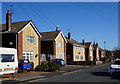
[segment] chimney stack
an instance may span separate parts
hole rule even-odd
[[[96,46],[98,46],[98,43],[96,43]]]
[[[6,31],[10,31],[11,29],[11,14],[9,10],[8,10],[6,14]]]
[[[84,46],[85,44],[85,42],[83,38],[82,43]]]
[[[56,27],[56,31],[58,31],[58,27]]]
[[[69,31],[68,35],[68,39],[72,40],[71,39],[71,33]]]

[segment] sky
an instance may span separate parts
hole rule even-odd
[[[2,5],[2,21],[3,25],[5,23],[5,19],[6,13],[8,9],[11,10],[10,4],[11,6],[12,4],[12,13],[13,11],[12,18],[12,22],[24,21],[28,20],[32,20],[33,22],[40,32],[55,31],[56,26],[59,26],[59,30],[62,30],[65,36],[67,37],[68,32],[70,32],[73,39],[74,39],[79,42],[82,42],[82,38],[83,40],[84,38],[85,42],[91,42],[93,43],[94,41],[98,43],[101,48],[105,49],[112,50],[113,48],[118,46],[118,3],[116,2],[3,2]],[[104,41],[106,42],[104,47]]]

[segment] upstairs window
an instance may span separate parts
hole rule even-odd
[[[75,46],[75,49],[78,50],[78,46]]]
[[[30,36],[27,36],[27,42],[30,43],[34,43],[35,41],[34,37]]]
[[[83,47],[80,47],[81,52],[83,49]]]
[[[58,43],[58,47],[62,47],[62,42],[59,41]]]

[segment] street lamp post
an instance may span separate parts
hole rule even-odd
[[[106,41],[104,41],[104,62],[106,58],[106,49],[105,45]]]
[[[106,41],[104,41],[104,51],[105,49],[105,45]]]

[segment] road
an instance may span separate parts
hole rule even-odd
[[[108,65],[109,64],[105,64],[105,65],[96,66],[91,68],[90,67],[85,69],[80,69],[76,71],[62,74],[62,75],[50,77],[48,78],[40,79],[29,81],[30,83],[39,82],[37,83],[42,82],[119,82],[120,84],[120,75],[112,75],[114,76],[109,75],[107,71]]]

